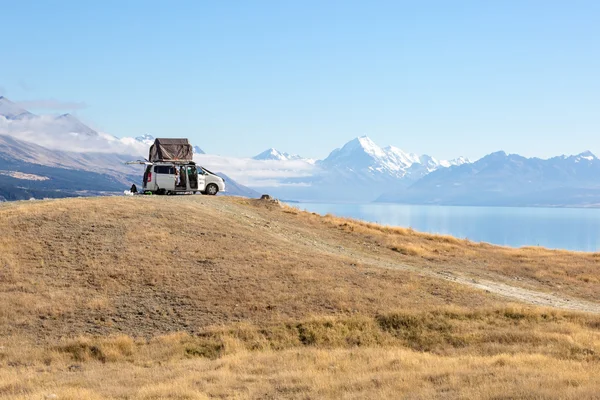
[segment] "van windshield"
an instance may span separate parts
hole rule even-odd
[[[215,173],[210,171],[207,169],[203,167],[201,167],[202,169],[203,170],[208,173],[214,175],[218,175],[216,174]]]

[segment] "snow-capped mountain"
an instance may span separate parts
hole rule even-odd
[[[288,178],[280,174],[272,174],[270,187],[254,186],[262,190],[283,198],[307,201],[371,201],[391,188],[405,188],[417,180],[435,170],[464,161],[439,161],[432,157],[406,152],[397,147],[391,146],[382,148],[366,136],[350,140],[340,148],[333,150],[326,159],[313,162],[314,167],[309,174],[293,174]],[[267,151],[258,158],[277,157],[282,169],[293,164],[271,151]],[[261,176],[267,175],[262,171]]]
[[[390,146],[383,148],[379,146],[366,135],[352,140],[339,149],[333,150],[326,159],[318,163],[323,169],[334,170],[346,175],[351,174],[355,177],[359,175],[363,178],[367,178],[379,180],[398,179],[408,179],[415,180],[439,168],[452,166],[469,161],[463,157],[450,161],[443,160],[439,161],[433,157],[426,155],[419,156],[413,153],[408,153],[394,146]]]
[[[24,109],[18,106],[14,103],[6,98],[7,97],[0,96],[0,116],[1,116],[9,120],[14,120],[30,118],[35,116],[35,115]]]
[[[285,152],[281,152],[274,148],[270,148],[259,154],[253,157],[254,160],[275,160],[279,161],[294,160],[299,160],[303,158],[298,155],[293,155]]]
[[[380,147],[373,142],[370,138],[364,136],[359,138],[356,138],[347,143],[341,148],[333,150],[328,157],[319,163],[320,166],[327,169],[335,169],[341,172],[347,171],[352,173],[363,172],[367,172],[373,175],[390,175],[400,177],[404,175],[404,168],[408,165],[403,165],[394,158],[392,158]]]

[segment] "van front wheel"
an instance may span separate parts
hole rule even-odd
[[[215,195],[217,194],[219,190],[216,184],[210,184],[206,186],[205,193],[208,195]]]

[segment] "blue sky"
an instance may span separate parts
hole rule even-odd
[[[564,153],[571,154],[588,149],[600,154],[600,1],[344,1],[47,1],[22,2],[0,0],[3,41],[0,68],[0,93],[14,101],[39,102],[47,108],[34,111],[52,113],[71,111],[95,128],[119,136],[134,136],[149,133],[155,136],[188,137],[210,153],[235,156],[251,156],[269,147],[319,158],[354,137],[367,134],[380,145],[393,144],[405,150],[449,159],[462,155],[475,158],[500,149],[529,156],[547,157]]]

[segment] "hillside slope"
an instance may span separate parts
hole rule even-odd
[[[0,206],[0,372],[0,393],[11,399],[36,398],[56,393],[61,398],[159,398],[192,399],[209,397],[266,398],[392,397],[400,393],[424,398],[473,397],[546,397],[587,398],[600,389],[594,377],[600,372],[600,287],[598,254],[573,253],[532,248],[510,249],[332,217],[322,217],[268,201],[206,196],[137,196],[6,203]]]
[[[416,304],[431,307],[442,305],[451,298],[456,305],[467,305],[474,301],[491,304],[492,298],[484,293],[427,277],[419,278],[404,270],[378,268],[371,263],[356,262],[348,248],[359,244],[348,241],[345,233],[333,228],[320,230],[322,223],[309,219],[303,222],[297,215],[283,212],[281,207],[255,202],[244,205],[239,199],[209,198],[204,196],[148,197],[132,197],[76,199],[68,201],[44,201],[32,203],[8,203],[0,209],[0,225],[6,237],[0,250],[0,263],[9,268],[8,279],[2,280],[2,301],[10,304],[0,332],[47,338],[93,333],[124,333],[149,337],[179,330],[196,330],[208,326],[242,321],[255,323],[320,314],[330,315],[358,312],[374,315],[378,311]],[[14,291],[27,293],[27,301],[20,302]],[[413,293],[416,288],[423,291],[416,299]],[[18,326],[9,322],[16,318],[22,320]]]

